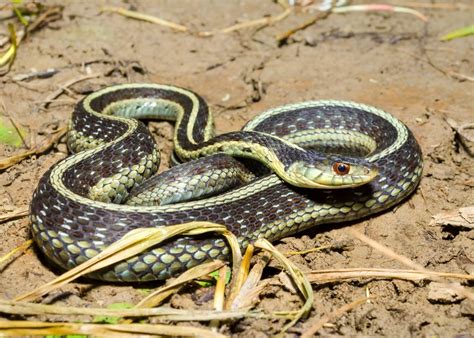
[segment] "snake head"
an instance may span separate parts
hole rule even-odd
[[[360,186],[370,182],[378,175],[378,169],[362,158],[355,158],[327,155],[321,160],[308,162],[304,161],[296,161],[286,170],[287,175],[291,177],[287,181],[286,177],[282,178],[287,182],[298,187],[310,188],[333,189],[352,188]]]

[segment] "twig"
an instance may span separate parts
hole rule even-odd
[[[103,75],[102,73],[93,73],[95,74],[90,74],[86,75],[76,78],[70,80],[64,84],[60,86],[61,87],[47,97],[44,101],[44,102],[40,107],[40,109],[46,109],[50,102],[51,102],[59,96],[69,87],[76,83],[86,80],[99,77]]]
[[[27,32],[29,33],[39,29],[42,24],[57,20],[61,18],[61,14],[63,10],[63,6],[55,6],[51,7],[49,7],[46,11],[40,14],[27,28]]]
[[[325,245],[323,246],[317,247],[301,251],[294,251],[284,252],[284,255],[288,256],[295,255],[305,255],[305,254],[319,251],[331,248],[333,246],[331,245]]]
[[[431,59],[429,55],[426,51],[423,51],[424,54],[426,58],[426,61],[424,60],[426,62],[436,70],[447,76],[452,78],[455,79],[463,81],[474,81],[474,77],[472,77],[452,71],[443,69],[443,68],[435,64]]]
[[[8,253],[1,257],[0,258],[0,265],[2,264],[15,254],[20,251],[23,253],[26,252],[33,242],[32,240],[27,240],[19,246],[12,250]]]
[[[27,216],[29,213],[29,207],[25,206],[17,209],[11,212],[4,214],[0,216],[0,223],[1,223],[15,219],[21,217]],[[1,166],[0,169],[2,169]]]
[[[331,11],[327,11],[319,13],[312,18],[308,20],[302,24],[283,33],[276,36],[276,40],[279,46],[285,43],[288,39],[290,37],[297,32],[301,30],[303,30],[321,20],[323,20],[327,18],[331,13]]]
[[[51,68],[48,69],[40,71],[35,71],[28,73],[18,74],[12,77],[13,81],[29,81],[35,79],[44,79],[52,77],[60,71],[59,69]]]
[[[20,162],[24,159],[28,157],[33,155],[37,155],[41,154],[45,152],[58,142],[61,137],[67,133],[67,127],[63,127],[58,130],[54,135],[42,143],[29,150],[25,152],[8,157],[0,160],[0,170],[8,168]]]
[[[184,32],[188,31],[188,28],[182,25],[153,16],[133,11],[127,10],[123,8],[117,7],[103,7],[100,12],[111,12],[115,13],[134,19],[148,22],[152,23],[171,28],[177,31]]]
[[[210,31],[198,32],[198,36],[205,37],[211,36],[220,33],[230,33],[241,29],[248,28],[256,26],[265,26],[273,24],[286,18],[292,13],[293,9],[288,7],[280,14],[276,16],[265,17],[240,23],[218,30],[214,31]]]

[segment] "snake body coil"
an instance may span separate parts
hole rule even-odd
[[[260,237],[273,241],[319,224],[352,220],[382,211],[397,203],[414,191],[421,177],[422,165],[420,148],[409,129],[391,115],[370,106],[340,101],[313,101],[284,106],[262,113],[247,124],[243,131],[214,136],[212,117],[203,99],[190,91],[172,86],[145,84],[131,84],[109,87],[89,95],[78,104],[74,112],[67,143],[75,154],[57,163],[42,178],[34,194],[31,206],[32,233],[40,249],[55,263],[65,269],[70,269],[92,257],[131,230],[143,227],[158,227],[194,221],[208,221],[224,225],[236,235],[242,248]],[[91,276],[111,281],[147,281],[167,278],[210,259],[226,259],[230,251],[221,237],[179,237]],[[157,197],[159,202],[146,202],[144,196],[156,195],[142,187],[151,185],[147,179],[157,172],[160,155],[152,136],[145,125],[134,118],[158,118],[176,121],[174,140],[176,154],[183,161],[218,153],[174,168],[163,176],[170,184],[165,197]],[[232,160],[222,153],[261,161],[275,173],[255,177],[241,164],[229,164]],[[223,191],[243,182],[247,184],[216,196],[210,196],[214,186]],[[234,178],[235,182],[223,188],[218,186]],[[179,204],[163,205],[165,200]]]

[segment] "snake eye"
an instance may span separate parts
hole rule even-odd
[[[350,169],[350,165],[345,163],[339,162],[335,162],[333,165],[333,171],[338,175],[345,175],[349,173]]]

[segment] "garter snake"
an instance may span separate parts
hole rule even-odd
[[[371,106],[343,101],[311,101],[287,105],[266,111],[252,120],[241,131],[214,136],[213,118],[204,100],[195,93],[178,87],[153,84],[127,84],[108,87],[88,95],[78,103],[73,113],[68,136],[68,146],[74,154],[62,160],[47,171],[41,179],[31,202],[32,234],[39,247],[49,259],[61,268],[70,269],[87,260],[133,229],[141,227],[159,227],[193,221],[208,221],[226,225],[237,237],[242,248],[260,237],[273,241],[319,224],[352,220],[385,210],[399,202],[415,190],[421,176],[422,162],[420,149],[410,130],[393,116]],[[167,278],[210,259],[226,259],[229,251],[224,240],[216,236],[178,237],[128,260],[105,269],[91,277],[112,281],[146,281]],[[165,205],[154,205],[141,200],[146,193],[134,193],[140,185],[157,171],[160,158],[158,148],[146,126],[137,119],[157,118],[175,121],[174,145],[177,156],[182,160],[198,159],[173,168],[175,174],[170,174],[173,191],[168,199],[181,203]],[[254,177],[250,173],[241,186],[213,197],[199,191],[217,185],[235,170],[216,163],[227,159],[228,155],[260,161],[273,172]],[[192,177],[185,182],[178,181],[184,171]],[[211,168],[214,163],[219,167],[215,173],[201,167]],[[135,201],[126,205],[131,190]]]

